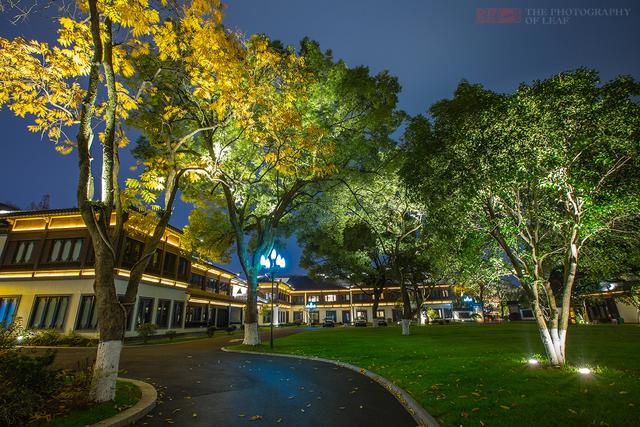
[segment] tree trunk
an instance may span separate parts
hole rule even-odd
[[[402,334],[403,336],[407,336],[410,335],[410,324],[411,320],[409,319],[402,319],[401,322],[402,330]]]
[[[261,343],[258,331],[257,306],[257,286],[258,280],[256,272],[247,272],[247,279],[248,285],[246,310],[244,324],[244,337],[243,344],[255,346]]]
[[[377,317],[377,310],[379,306],[381,294],[382,292],[382,287],[376,287],[378,286],[374,287],[373,297],[372,312],[373,322],[373,326],[377,328],[378,324],[376,321]]]
[[[100,339],[95,362],[90,394],[92,400],[96,402],[105,402],[115,399],[115,388],[124,333],[124,312],[122,306],[119,304],[115,290],[113,270],[114,266],[114,259],[110,251],[102,241],[97,243],[100,250],[96,252],[95,277],[94,289],[95,293],[98,323],[98,330]]]

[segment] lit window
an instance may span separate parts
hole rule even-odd
[[[6,328],[12,324],[17,307],[18,303],[18,297],[0,297],[0,328]]]
[[[312,295],[308,297],[308,302],[318,302],[319,298],[317,295]]]
[[[77,262],[79,261],[83,242],[84,239],[55,239],[49,257],[49,261],[54,263]]]
[[[83,330],[92,330],[96,329],[97,323],[97,311],[95,308],[95,296],[91,295],[86,296],[82,296],[81,298],[78,317],[76,324],[76,329]]]
[[[325,295],[325,301],[330,302],[335,302],[336,300],[336,295]]]
[[[30,263],[33,253],[35,246],[36,241],[21,241],[17,243],[16,252],[14,258],[14,264],[23,264]]]
[[[45,297],[36,297],[29,325],[30,328],[37,329],[62,329],[64,322],[69,301],[69,296],[47,296]]]

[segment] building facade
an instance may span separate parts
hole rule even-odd
[[[5,211],[0,214],[0,323],[8,324],[20,318],[23,326],[29,329],[53,329],[63,332],[75,332],[89,336],[96,336],[96,314],[93,288],[94,256],[90,237],[77,209],[39,211]],[[136,302],[126,328],[125,336],[136,336],[135,326],[144,323],[155,323],[160,334],[170,330],[182,333],[199,331],[208,326],[227,327],[231,325],[241,326],[247,285],[232,272],[208,262],[196,262],[184,253],[181,246],[182,233],[174,228],[167,228],[161,243],[152,258],[139,286]],[[116,250],[117,254],[115,288],[118,296],[124,296],[130,269],[141,253],[143,247],[142,236],[133,230],[126,230],[126,236]]]
[[[402,319],[402,310],[400,288],[392,286],[385,287],[375,313],[373,311],[373,289],[351,286],[345,283],[315,280],[305,276],[293,276],[279,279],[274,284],[274,325],[291,323],[310,324],[319,324],[329,319],[339,324],[350,324],[359,319],[372,323],[376,319],[384,319],[388,322],[396,322]],[[454,296],[452,286],[447,284],[439,284],[429,288],[430,292],[424,297],[422,314],[426,308],[433,308],[441,319],[455,319],[457,314],[454,308]],[[269,281],[259,282],[259,295],[263,296],[265,302],[260,304],[259,324],[264,325],[271,323],[271,294],[272,283]],[[421,323],[426,323],[426,316],[422,315],[418,317]]]

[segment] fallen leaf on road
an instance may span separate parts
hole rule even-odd
[[[255,421],[263,419],[261,418],[263,417],[259,415],[255,415],[251,417],[250,416],[250,421]]]
[[[510,408],[510,407],[504,405],[500,405],[501,408],[507,410],[511,409]]]
[[[276,421],[276,423],[280,423],[282,420],[281,416],[280,419],[279,417]]]

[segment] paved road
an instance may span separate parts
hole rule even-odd
[[[398,401],[378,384],[355,372],[324,363],[288,358],[226,353],[219,349],[239,336],[226,336],[183,343],[142,347],[125,347],[120,364],[126,372],[123,376],[143,380],[154,384],[159,392],[159,406],[138,424],[149,426],[258,426],[368,426],[415,426],[415,422]],[[65,349],[58,353],[58,364],[70,366],[93,357],[95,349]],[[279,335],[289,334],[296,331],[284,330]]]

